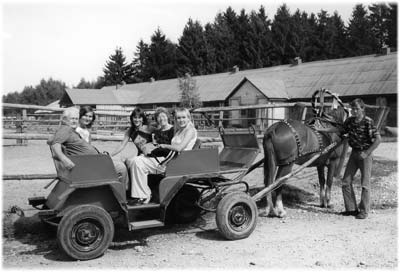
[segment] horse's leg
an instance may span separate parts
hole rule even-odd
[[[272,144],[271,139],[266,135],[263,140],[264,156],[264,183],[265,187],[267,187],[274,182],[275,175],[277,167],[277,165],[275,161],[274,148]],[[263,217],[272,216],[274,215],[274,211],[271,193],[268,193],[265,198],[266,198],[266,204],[267,202],[265,209],[262,211],[261,209],[259,216]]]
[[[331,196],[331,189],[333,182],[335,172],[339,159],[334,159],[336,160],[331,160],[328,167],[327,177],[326,186],[325,196],[326,202],[326,206],[327,208],[331,208],[334,206],[330,204]]]
[[[326,199],[325,191],[326,189],[326,185],[324,169],[325,168],[324,165],[321,165],[317,166],[318,175],[320,188],[320,207],[325,207],[327,206]]]
[[[275,199],[274,203],[275,207],[275,212],[277,217],[284,217],[286,214],[286,212],[283,206],[282,195],[282,187],[279,187],[279,188],[275,190]],[[278,169],[276,179],[277,179],[290,173],[294,164],[295,163],[291,163],[291,164],[283,166],[280,166]]]
[[[267,194],[265,198],[266,202],[266,206],[264,210],[260,210],[259,216],[264,217],[273,216],[277,215],[276,214],[274,210],[272,194],[271,192]],[[267,175],[266,177],[265,175],[265,179],[264,183],[266,187],[269,186],[268,179]]]

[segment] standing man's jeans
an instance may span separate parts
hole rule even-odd
[[[372,165],[372,155],[370,155],[366,158],[362,159],[359,154],[360,152],[353,149],[348,161],[344,176],[342,183],[342,189],[345,207],[346,211],[353,211],[357,210],[357,204],[353,187],[353,179],[358,169],[360,169],[361,175],[361,184],[362,188],[361,197],[359,208],[360,212],[368,213],[370,208],[370,181]]]

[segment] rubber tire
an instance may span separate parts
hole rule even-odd
[[[253,232],[256,226],[257,222],[257,218],[258,212],[256,204],[254,200],[247,194],[243,192],[233,192],[224,196],[217,206],[216,216],[216,220],[217,226],[220,232],[226,239],[231,240],[236,240],[246,238]],[[237,216],[245,216],[244,221],[241,225],[240,220],[238,224],[233,223],[232,213],[236,213]]]
[[[88,260],[96,258],[102,255],[108,248],[114,236],[114,223],[109,213],[100,207],[92,205],[82,205],[73,208],[66,212],[62,218],[58,227],[57,234],[57,241],[59,245],[68,256],[77,260]],[[98,228],[99,232],[102,237],[94,248],[88,250],[80,249],[79,243],[71,238],[75,228],[88,223]]]
[[[196,205],[196,201],[199,199],[200,193],[196,188],[188,186],[183,186],[173,199],[168,209],[168,216],[169,222],[181,224],[187,224],[195,221],[199,216],[202,209]]]

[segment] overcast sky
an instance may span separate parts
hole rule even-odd
[[[117,46],[122,48],[128,62],[132,61],[133,55],[140,38],[149,44],[152,33],[159,27],[169,40],[176,43],[188,19],[199,20],[203,26],[208,22],[213,22],[215,15],[230,6],[238,13],[244,8],[248,14],[252,10],[258,10],[261,5],[265,6],[268,18],[273,19],[278,7],[282,5],[283,1],[231,0],[185,0],[109,1],[93,1],[89,0],[71,1],[17,1],[3,1],[2,6],[2,90],[3,94],[16,91],[21,92],[25,86],[36,86],[42,78],[46,79],[51,78],[65,82],[69,87],[77,85],[82,77],[91,82],[103,74],[102,70],[108,57],[112,54]],[[336,9],[347,25],[356,1],[325,1],[321,4],[316,1],[285,1],[292,14],[297,8],[302,11],[318,13],[322,8],[332,15]],[[364,6],[371,3],[363,1]]]

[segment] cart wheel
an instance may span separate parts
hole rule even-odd
[[[219,229],[222,234],[226,239],[233,240],[241,239],[246,238],[252,233],[256,226],[257,218],[257,207],[255,201],[249,196],[243,192],[232,192],[223,197],[223,199],[219,202],[216,213],[216,222]]]
[[[67,255],[74,259],[81,260],[87,260],[96,258],[103,254],[108,248],[114,236],[114,226],[112,218],[104,209],[97,206],[89,205],[82,205],[74,208],[65,213],[60,222],[57,232],[57,238],[59,246],[64,250]]]
[[[180,191],[179,191],[171,202],[168,212],[168,217],[173,223],[184,224],[190,223],[194,221],[199,217],[201,210],[196,203],[199,199],[200,193],[196,188],[188,186],[183,186]]]

